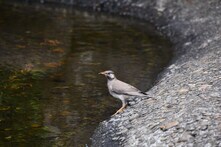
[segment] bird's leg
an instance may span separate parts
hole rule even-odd
[[[117,112],[113,114],[113,116],[117,114],[122,112],[126,107],[127,106],[127,102],[124,100],[126,99],[122,100],[122,106],[119,110],[115,111]]]

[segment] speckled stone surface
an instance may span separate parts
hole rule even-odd
[[[160,32],[171,40],[174,44],[175,56],[173,60],[166,70],[161,75],[157,84],[147,92],[156,99],[147,99],[139,100],[134,104],[126,109],[124,113],[120,114],[105,121],[100,124],[92,138],[94,147],[122,146],[157,147],[178,146],[211,147],[216,147],[221,146],[221,1],[217,0],[119,0],[63,0],[62,2],[103,12],[102,11],[119,15],[130,16],[144,20],[153,23]]]

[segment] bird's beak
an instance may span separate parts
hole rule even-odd
[[[105,72],[101,72],[97,74],[105,75]]]

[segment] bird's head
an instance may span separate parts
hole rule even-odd
[[[109,70],[101,72],[99,74],[105,75],[108,80],[112,80],[116,78],[113,71]]]

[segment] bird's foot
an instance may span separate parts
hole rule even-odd
[[[114,116],[119,113],[123,112],[123,109],[122,108],[120,109],[117,111],[115,111],[117,112],[112,115],[113,116]]]

